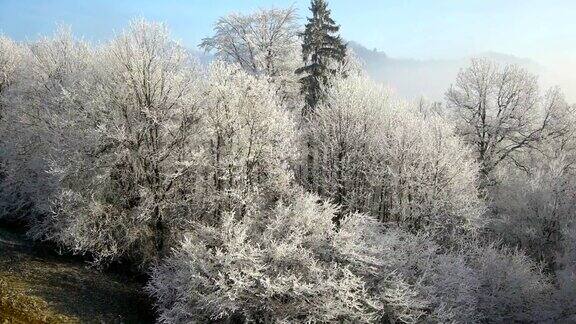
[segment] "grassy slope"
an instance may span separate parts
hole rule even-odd
[[[89,323],[148,323],[153,321],[149,302],[142,290],[141,285],[119,275],[106,274],[87,268],[86,263],[40,251],[20,236],[0,229],[0,323],[72,323],[76,322]]]

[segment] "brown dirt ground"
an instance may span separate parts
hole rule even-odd
[[[86,263],[70,257],[63,257],[34,246],[21,235],[0,228],[0,324],[18,323],[150,323],[154,321],[149,300],[144,293],[142,285],[126,276],[118,274],[104,273],[91,268]]]

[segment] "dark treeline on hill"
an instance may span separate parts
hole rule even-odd
[[[137,20],[112,40],[97,46],[84,42],[65,29],[33,42],[19,43],[0,36],[0,142],[1,148],[0,219],[25,223],[29,239],[48,241],[73,254],[88,256],[98,267],[107,267],[121,260],[148,275],[147,293],[154,299],[159,323],[212,322],[426,322],[449,323],[569,322],[576,320],[576,176],[575,107],[567,104],[560,89],[540,89],[535,76],[516,65],[501,65],[484,58],[472,59],[446,90],[444,103],[410,102],[398,98],[366,75],[353,52],[343,41],[325,0],[313,0],[306,27],[298,25],[294,9],[263,9],[247,15],[231,14],[216,21],[213,34],[200,44],[217,58],[209,65],[199,63],[171,37],[166,25]]]

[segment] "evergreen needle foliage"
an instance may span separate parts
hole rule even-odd
[[[304,62],[304,66],[296,70],[297,74],[303,75],[300,80],[301,86],[301,90],[305,98],[305,106],[303,109],[303,115],[306,116],[313,112],[316,106],[323,100],[325,88],[328,84],[329,78],[335,75],[340,70],[336,67],[344,62],[346,55],[346,46],[338,34],[339,27],[331,17],[328,7],[328,3],[324,0],[312,0],[310,10],[313,16],[308,18],[308,22],[305,26],[305,30],[301,35],[303,39],[302,46],[302,54]]]

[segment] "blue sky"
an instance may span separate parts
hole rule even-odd
[[[357,41],[370,48],[377,48],[394,57],[429,58],[453,58],[486,51],[495,51],[545,61],[576,56],[576,1],[571,0],[339,0],[330,0],[330,5],[335,19],[342,27],[342,34],[346,39]],[[0,0],[0,32],[18,40],[33,39],[42,34],[50,33],[58,23],[71,25],[74,33],[90,40],[101,40],[111,37],[114,31],[120,31],[132,17],[141,17],[166,22],[170,27],[175,37],[192,48],[204,37],[210,35],[213,22],[219,17],[230,12],[249,12],[258,8],[296,6],[301,19],[307,15],[308,0],[211,0],[169,0],[165,1],[107,0],[94,1],[78,0]]]

